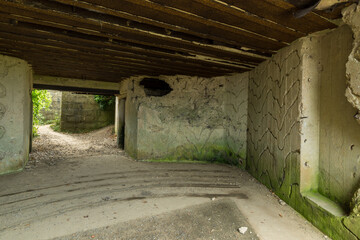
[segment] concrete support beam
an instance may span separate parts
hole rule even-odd
[[[69,91],[82,91],[103,94],[119,94],[120,87],[120,83],[116,82],[112,82],[96,81],[88,80],[74,79],[58,77],[46,76],[38,75],[34,75],[34,88],[39,88]]]
[[[124,144],[125,124],[125,103],[126,99],[119,96],[116,96],[115,116],[115,131],[117,135],[117,146],[122,149],[124,149]]]
[[[19,171],[23,169],[28,159],[29,155],[31,128],[31,98],[32,72],[27,62],[16,58],[0,55],[0,175],[3,174]]]

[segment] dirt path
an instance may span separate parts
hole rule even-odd
[[[50,125],[39,126],[38,132],[40,136],[34,139],[33,144],[33,150],[30,155],[30,159],[26,167],[28,169],[32,169],[42,164],[46,164],[51,166],[56,164],[65,158],[70,158],[87,156],[91,156],[113,154],[123,154],[123,151],[117,148],[116,143],[116,137],[113,133],[113,125],[89,133],[77,134],[73,134],[56,132],[51,129]]]

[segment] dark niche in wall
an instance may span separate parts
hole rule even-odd
[[[143,86],[146,96],[154,96],[159,97],[164,96],[168,94],[173,90],[170,86],[169,84],[162,80],[154,78],[143,78],[145,79],[141,80],[140,85]]]

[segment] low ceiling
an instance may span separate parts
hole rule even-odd
[[[224,75],[231,73],[248,71],[282,48],[297,39],[313,32],[336,27],[328,18],[337,18],[342,5],[333,12],[312,12],[299,19],[293,18],[294,6],[282,0],[259,0],[253,1],[235,0],[76,0],[0,0],[0,54],[14,56],[28,61],[33,67],[36,74],[116,82],[127,77],[138,75],[171,75],[178,74],[202,76],[206,77]]]

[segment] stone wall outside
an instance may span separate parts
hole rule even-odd
[[[101,110],[99,106],[94,99],[94,95],[79,94],[68,92],[62,92],[61,113],[61,121],[60,125],[61,131],[76,132],[85,132],[107,126],[114,123],[115,115],[115,105],[110,106],[105,110]]]

